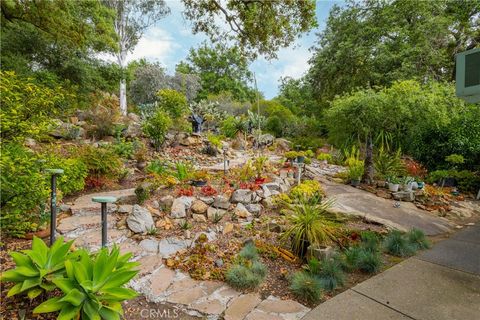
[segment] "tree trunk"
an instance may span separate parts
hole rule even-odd
[[[126,86],[126,81],[125,79],[121,79],[120,82],[120,90],[119,94],[120,104],[120,110],[122,115],[126,116],[127,114],[127,105]]]
[[[374,175],[373,154],[373,141],[371,136],[369,135],[367,139],[366,146],[366,155],[364,163],[364,174],[362,178],[363,181],[368,184],[372,184],[373,183]]]

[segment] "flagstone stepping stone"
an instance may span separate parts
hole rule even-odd
[[[295,301],[291,300],[282,300],[277,298],[270,296],[264,300],[257,306],[256,311],[261,311],[273,315],[278,315],[282,318],[286,320],[295,319],[299,319],[303,317],[310,309]]]
[[[186,277],[180,280],[177,280],[174,282],[172,284],[168,289],[168,292],[174,293],[175,292],[181,291],[193,288],[199,286],[201,282],[193,279],[188,276],[184,276]]]
[[[97,214],[92,216],[71,216],[61,219],[58,224],[57,229],[60,233],[65,234],[77,230],[81,230],[95,228],[99,227],[101,224],[101,219],[100,210],[101,209],[97,208]],[[115,218],[108,214],[107,219],[108,227],[112,227],[113,223],[115,222]]]
[[[169,296],[167,297],[167,301],[171,303],[177,303],[182,304],[189,305],[195,301],[205,296],[207,294],[206,293],[201,287],[197,286],[198,287],[191,288],[173,293]]]
[[[162,267],[153,273],[149,279],[150,287],[150,293],[156,296],[163,295],[174,279],[175,275],[175,271],[172,270],[166,267]]]
[[[101,240],[102,238],[101,229],[92,229],[80,234],[72,233],[66,235],[66,239],[75,239],[74,244],[78,247],[82,247],[94,251],[101,247]],[[117,244],[122,242],[127,239],[125,231],[114,229],[107,229],[107,243],[112,244],[116,243]]]
[[[113,212],[117,209],[117,204],[132,204],[136,202],[135,188],[130,189],[116,190],[112,191],[90,194],[85,195],[80,197],[76,199],[74,203],[71,207],[71,211],[73,215],[84,215],[99,214],[100,210],[99,205],[91,201],[93,197],[113,197],[117,198],[116,204],[107,204],[107,212]]]
[[[224,310],[225,306],[218,300],[208,300],[206,301],[193,303],[190,307],[195,310],[196,310],[205,314],[213,315],[217,315],[221,314]]]
[[[128,239],[125,241],[120,243],[119,246],[120,252],[123,253],[131,252],[134,258],[135,257],[139,257],[147,255],[149,255],[149,253],[145,252],[138,244],[138,243],[132,240]]]
[[[261,299],[258,293],[248,293],[250,294],[245,294],[237,297],[230,302],[227,309],[225,311],[224,320],[241,320],[251,312],[261,301]]]
[[[285,319],[279,316],[273,315],[263,312],[256,310],[255,310],[248,314],[246,318],[243,319],[248,320],[283,320]]]
[[[157,254],[159,250],[159,243],[157,240],[149,239],[143,239],[139,244],[139,246],[149,253]]]
[[[148,255],[150,256],[145,256],[136,261],[140,263],[139,269],[140,267],[140,270],[138,276],[140,277],[151,273],[163,265],[163,260],[161,256],[157,255]]]

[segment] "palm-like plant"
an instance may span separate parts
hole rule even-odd
[[[321,202],[316,198],[306,199],[304,198],[296,203],[285,203],[286,208],[284,211],[290,226],[284,233],[281,239],[284,241],[290,239],[293,251],[299,256],[304,256],[307,247],[311,244],[315,244],[319,245],[333,241],[338,234],[338,231],[340,218],[335,214],[328,210],[334,202],[330,201]]]

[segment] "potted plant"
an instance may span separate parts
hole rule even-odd
[[[412,191],[412,182],[415,180],[411,177],[405,176],[401,181],[402,190],[407,192]]]
[[[193,178],[191,182],[192,185],[196,187],[202,187],[206,185],[209,178],[209,175],[207,171],[203,170],[198,170],[200,171],[196,171],[193,175]]]
[[[350,179],[350,183],[352,186],[356,186],[360,185],[361,178],[364,172],[364,169],[363,164],[358,163],[358,164],[351,165],[348,170],[348,178]]]
[[[399,189],[400,185],[400,181],[397,177],[393,176],[388,179],[388,185],[389,191],[393,192],[397,192]]]
[[[297,158],[298,154],[296,151],[288,151],[287,153],[286,151],[284,155],[288,162],[293,162],[293,160]]]

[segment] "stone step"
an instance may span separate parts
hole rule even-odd
[[[90,194],[84,195],[76,199],[74,203],[70,208],[73,215],[91,215],[96,213],[100,213],[100,204],[92,202],[92,197],[116,197],[118,201],[114,204],[107,204],[108,212],[112,212],[117,209],[117,205],[124,204],[132,204],[136,202],[135,188],[130,189],[116,190],[104,192]]]

